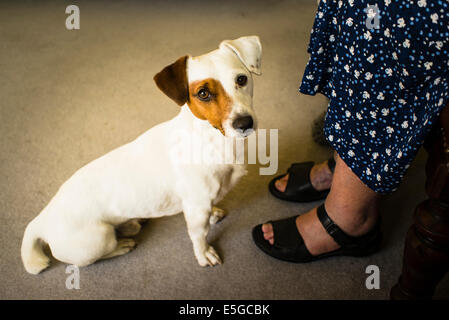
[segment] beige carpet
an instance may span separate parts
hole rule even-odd
[[[311,122],[326,106],[326,98],[301,95],[297,91],[308,56],[306,50],[317,1],[192,1],[76,1],[81,11],[81,30],[69,31],[65,29],[65,6],[70,2],[56,1],[0,1],[0,174],[0,236],[2,247],[0,251],[0,298],[51,299],[110,299],[114,298],[153,299],[385,299],[400,273],[403,241],[415,205],[425,198],[423,185],[425,154],[421,153],[399,191],[383,200],[382,207],[384,220],[385,242],[382,252],[367,258],[338,258],[302,265],[279,262],[261,253],[252,242],[250,232],[254,224],[303,212],[317,204],[300,205],[282,202],[270,196],[266,187],[271,176],[259,176],[257,164],[250,166],[248,176],[226,197],[221,206],[230,212],[229,216],[211,231],[210,240],[223,258],[224,264],[214,268],[200,268],[195,260],[183,217],[179,215],[150,221],[138,237],[139,247],[130,254],[82,268],[80,290],[66,290],[65,264],[54,261],[50,269],[37,276],[26,274],[20,259],[20,246],[25,226],[48,202],[62,183],[80,167],[110,150],[133,139],[149,128],[176,115],[178,107],[161,93],[153,83],[152,76],[166,65],[185,54],[199,55],[216,48],[221,40],[254,34],[259,35],[263,45],[262,76],[255,79],[255,104],[261,128],[279,128],[279,170],[283,171],[292,161],[325,160],[331,151],[312,142]],[[379,265],[381,289],[367,291],[365,268],[371,264]],[[437,297],[449,298],[449,282],[447,278],[439,286]]]

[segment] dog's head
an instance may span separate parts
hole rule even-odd
[[[256,120],[252,105],[253,89],[252,73],[260,75],[262,49],[259,38],[255,36],[248,36],[232,40],[226,40],[221,43],[218,49],[207,54],[196,57],[184,56],[155,75],[154,79],[158,87],[169,97],[181,106],[187,104],[193,114],[199,119],[206,120],[215,128],[219,130],[223,135],[231,137],[247,137],[256,127]]]

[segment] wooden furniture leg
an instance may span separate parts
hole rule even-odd
[[[438,121],[426,139],[424,146],[429,155],[426,165],[426,192],[429,198],[417,206],[414,215],[414,224],[409,228],[406,238],[404,252],[402,273],[397,284],[392,289],[389,297],[393,300],[418,299],[431,299],[438,283],[449,270],[449,143],[449,106],[446,106],[441,113]]]

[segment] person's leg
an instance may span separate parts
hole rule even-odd
[[[332,172],[329,168],[327,160],[321,163],[315,164],[312,168],[310,174],[310,181],[315,190],[320,191],[329,189],[331,185],[333,176]],[[286,174],[286,175],[279,179],[275,182],[275,186],[280,192],[284,192],[287,186],[288,179],[290,174]],[[334,158],[336,157],[336,153],[334,153]]]
[[[330,218],[347,234],[353,236],[361,236],[371,230],[378,218],[378,203],[379,195],[366,186],[351,170],[337,154],[336,159],[336,165],[332,181],[331,190],[325,202],[325,208]],[[316,255],[337,249],[339,246],[330,235],[328,235],[318,219],[316,207],[308,212],[298,217],[296,223],[299,231],[304,240],[306,247],[312,255]],[[264,233],[264,238],[273,244],[274,240],[274,236],[271,224],[265,224],[261,227]]]

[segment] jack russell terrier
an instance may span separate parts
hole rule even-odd
[[[21,255],[26,271],[34,275],[48,267],[50,261],[43,251],[43,242],[48,244],[54,257],[60,261],[78,266],[87,266],[98,260],[126,254],[137,245],[131,237],[139,233],[141,219],[155,218],[184,212],[188,231],[198,263],[202,266],[221,264],[220,257],[206,239],[210,224],[215,223],[225,216],[224,211],[214,207],[246,173],[245,166],[233,163],[207,165],[182,162],[170,155],[183,148],[179,139],[173,139],[173,135],[180,130],[206,137],[208,148],[220,153],[225,139],[243,138],[256,129],[256,120],[252,105],[253,87],[252,73],[260,75],[262,47],[257,35],[222,41],[218,49],[199,57],[184,56],[155,75],[154,79],[159,89],[180,106],[181,110],[176,117],[152,128],[133,141],[114,150],[84,166],[62,185],[56,194],[38,216],[27,225],[22,242]],[[116,238],[116,231],[125,238]]]

